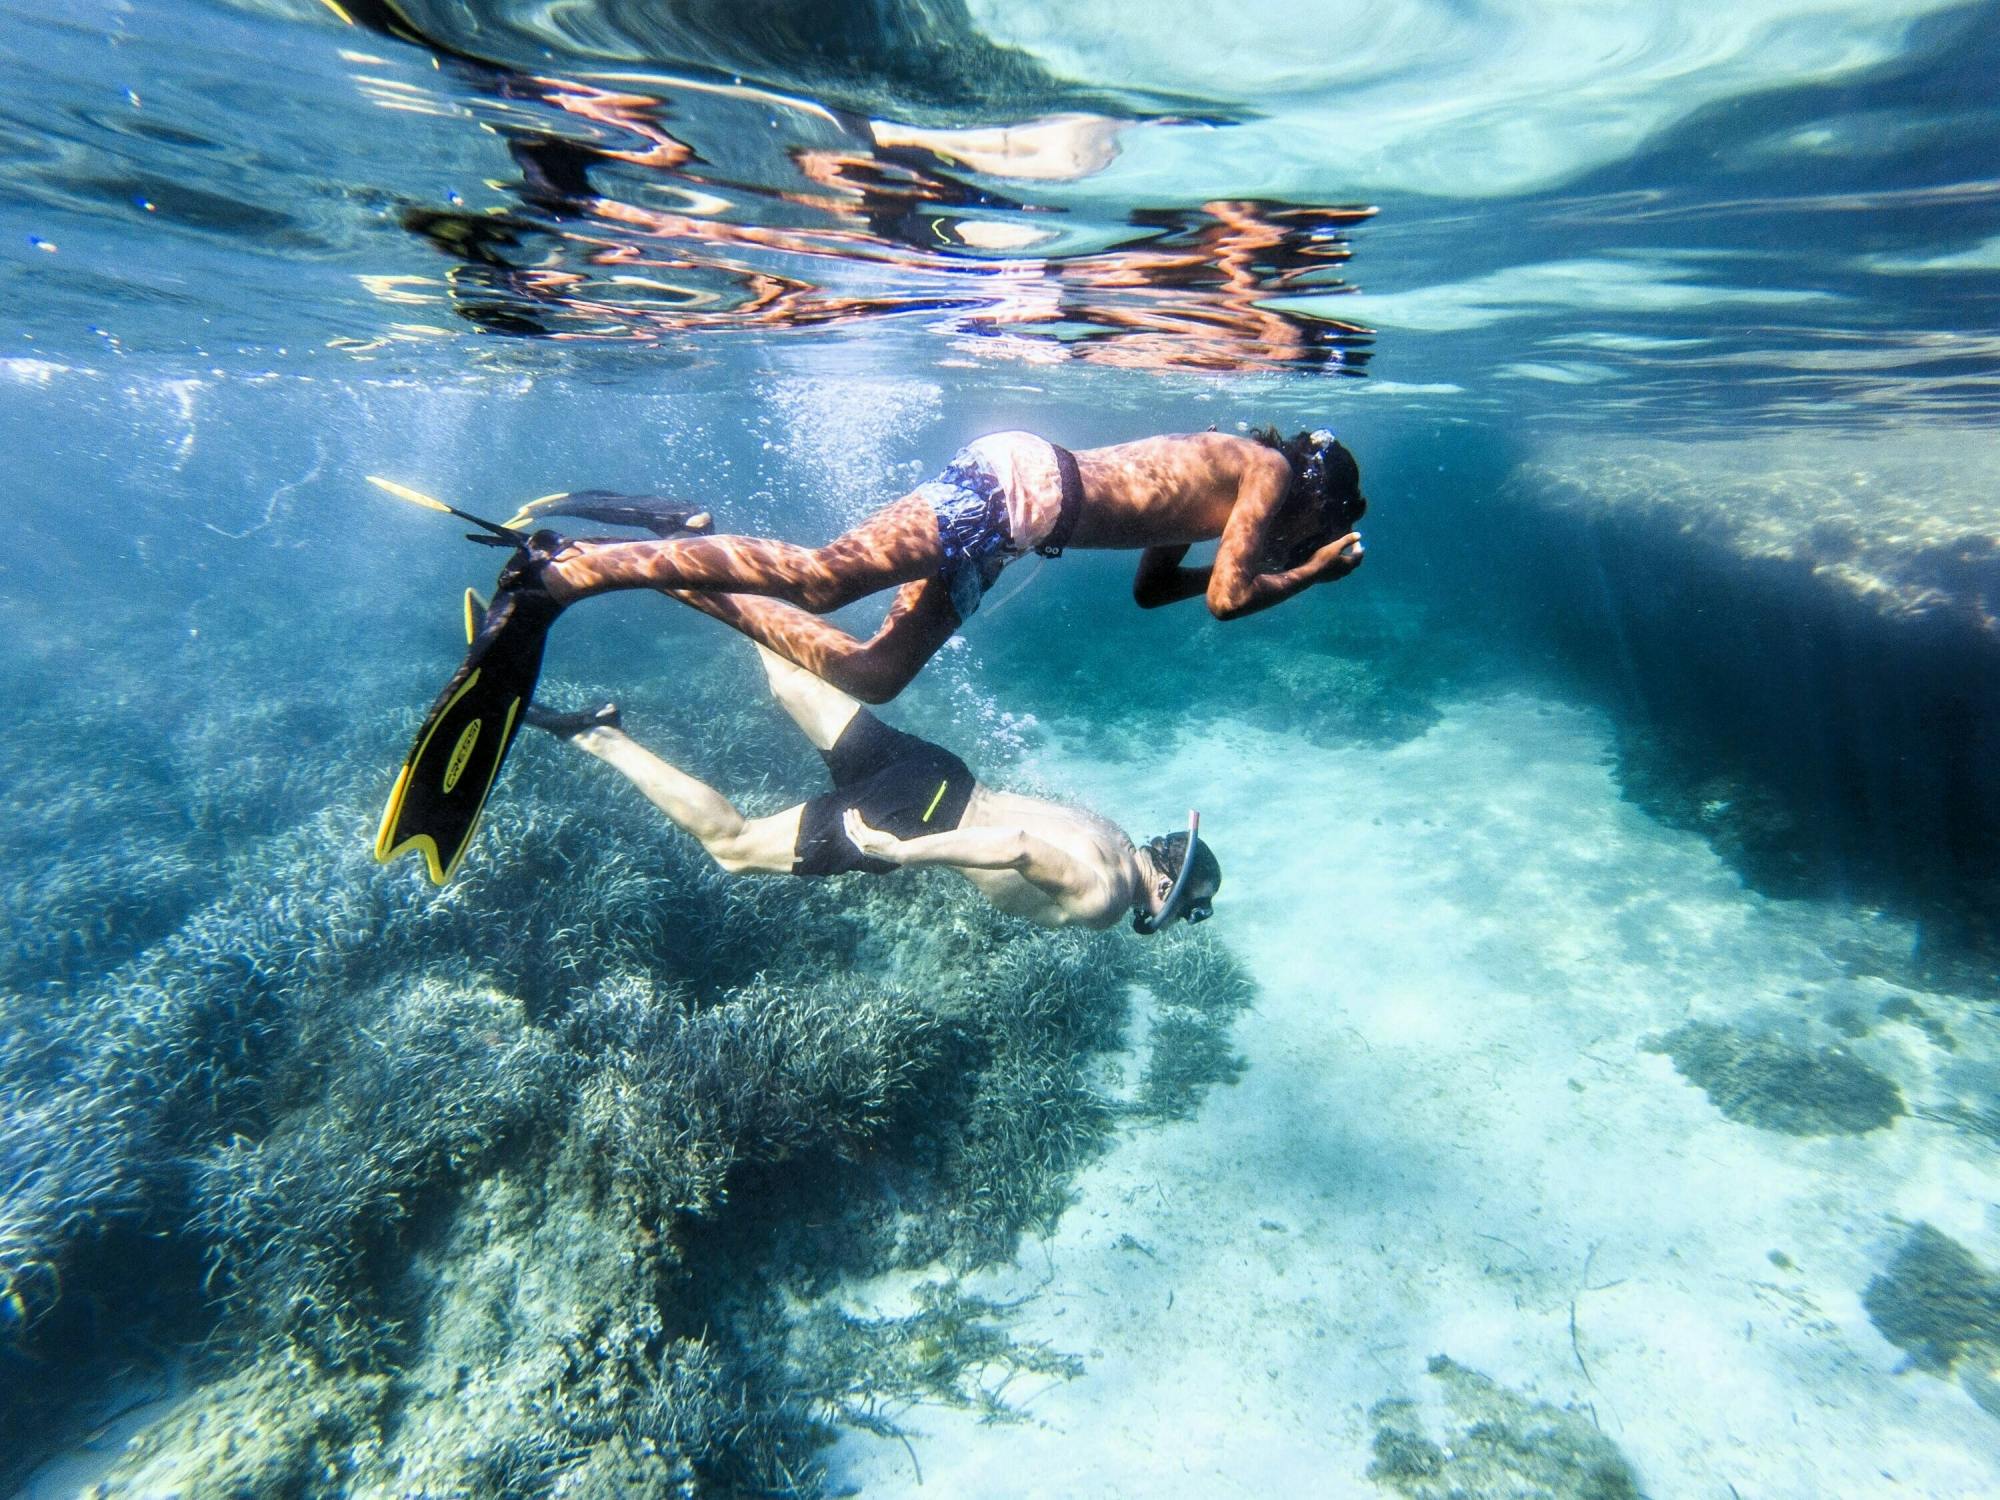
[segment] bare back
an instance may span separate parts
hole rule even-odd
[[[981,784],[970,799],[959,827],[1020,830],[1057,848],[1073,866],[1060,894],[1036,884],[1017,871],[950,866],[972,882],[998,910],[1048,926],[1080,925],[1098,930],[1115,924],[1134,903],[1136,892],[1132,842],[1117,826],[1086,811],[1035,798],[994,790]]]
[[[1260,443],[1224,433],[1167,434],[1077,453],[1085,500],[1070,545],[1089,548],[1124,549],[1195,544],[1222,536],[1241,499],[1268,497],[1271,503],[1282,497],[1290,481],[1290,468],[1282,455]]]
[[[1005,528],[991,528],[982,505],[972,526],[982,549],[946,557],[942,515],[931,482],[894,501],[828,544],[810,548],[770,538],[718,535],[572,543],[539,564],[536,584],[564,607],[597,593],[633,588],[657,589],[712,615],[864,702],[892,700],[962,623],[994,576],[987,563],[1023,552],[1072,548],[1139,550],[1133,597],[1145,609],[1202,597],[1216,619],[1232,619],[1270,607],[1314,584],[1342,577],[1361,561],[1358,533],[1334,539],[1311,535],[1316,511],[1287,503],[1294,481],[1290,459],[1259,441],[1214,432],[1158,436],[1075,453],[1077,483],[1064,502],[1065,459],[1050,441],[1024,431],[990,433],[967,447],[1005,505]],[[891,587],[896,600],[875,635],[861,640],[819,616]],[[1213,562],[1183,566],[1190,546],[1220,539]],[[979,558],[980,577],[967,579],[966,559]]]

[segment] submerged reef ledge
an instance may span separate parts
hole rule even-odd
[[[1808,432],[1676,441],[1567,437],[1512,451],[1495,482],[1515,620],[1571,668],[1596,681],[1618,715],[1627,794],[1669,820],[1701,831],[1759,887],[1781,895],[1840,890],[1920,916],[1927,960],[1990,974],[2000,946],[2000,747],[2000,531],[2000,436],[1953,429],[1835,437]],[[1492,525],[1471,529],[1491,546]]]
[[[1521,468],[1516,484],[1539,505],[1574,514],[1668,528],[1720,557],[1779,565],[1892,621],[1954,619],[2000,644],[2000,498],[1991,479],[2000,464],[2000,439],[1987,432],[1914,432],[1860,436],[1777,434],[1725,440],[1598,442],[1545,449]]]

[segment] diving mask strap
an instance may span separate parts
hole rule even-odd
[[[1184,899],[1191,881],[1197,848],[1200,815],[1197,809],[1189,811],[1188,840],[1181,867],[1167,898],[1158,913],[1150,916],[1135,912],[1133,920],[1134,930],[1142,934],[1152,934],[1182,915]]]

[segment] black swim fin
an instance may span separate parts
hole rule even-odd
[[[587,730],[622,727],[622,715],[614,702],[606,702],[594,708],[576,712],[562,713],[531,703],[525,710],[523,716],[526,723],[567,741]]]
[[[634,495],[596,489],[546,495],[526,503],[503,525],[520,530],[552,516],[574,517],[646,530],[663,539],[713,532],[713,516],[704,509],[659,495]]]
[[[374,850],[376,860],[385,862],[413,847],[423,855],[431,881],[442,886],[452,877],[462,859],[533,694],[541,666],[548,629],[562,610],[524,563],[538,559],[533,543],[504,573],[491,605],[475,609],[477,596],[468,591],[465,616],[471,646],[466,659],[430,709],[393,788],[379,828]]]

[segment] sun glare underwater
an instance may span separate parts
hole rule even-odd
[[[2000,1493],[2000,3],[1908,0],[1111,3],[1107,0],[10,0],[0,7],[0,425],[14,496],[0,578],[0,1492],[32,1496],[748,1496],[1965,1497]],[[747,629],[826,676],[758,656]]]

